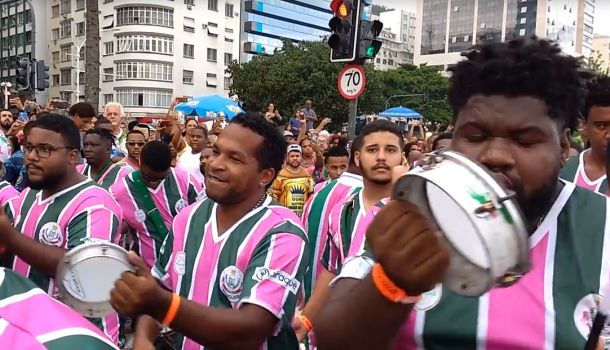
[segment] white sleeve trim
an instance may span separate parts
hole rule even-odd
[[[330,286],[332,287],[336,284],[338,280],[345,278],[349,278],[361,280],[365,278],[370,272],[372,268],[375,263],[372,259],[362,255],[357,255],[347,259],[345,262],[339,275],[330,282]]]

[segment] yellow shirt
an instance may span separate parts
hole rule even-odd
[[[290,172],[284,168],[280,171],[269,190],[270,195],[282,205],[290,209],[300,216],[303,210],[303,208],[314,188],[314,183],[313,179],[303,167],[300,172],[295,174]]]

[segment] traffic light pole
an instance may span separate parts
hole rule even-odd
[[[355,137],[356,125],[356,119],[358,104],[358,98],[349,101],[348,110],[348,139],[349,141],[353,141]]]

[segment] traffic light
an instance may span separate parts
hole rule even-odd
[[[373,59],[377,55],[380,50],[382,46],[382,42],[378,38],[383,28],[383,23],[378,20],[368,21],[370,20],[362,20],[360,25],[358,39],[358,59]]]
[[[333,34],[329,38],[328,43],[331,49],[330,62],[351,62],[356,59],[357,39],[357,31],[360,20],[360,16],[361,0],[333,0],[329,6],[335,15],[329,22],[329,26]]]
[[[39,91],[43,91],[49,87],[49,66],[45,64],[45,60],[37,60],[36,63],[35,75],[36,79],[36,89]]]
[[[17,79],[16,79],[18,86],[18,90],[26,90],[30,89],[31,69],[30,62],[27,58],[23,58],[17,62]]]

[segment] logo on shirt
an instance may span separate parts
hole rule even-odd
[[[286,287],[294,294],[296,295],[299,289],[301,283],[297,280],[293,278],[282,270],[278,270],[270,269],[266,267],[257,267],[253,276],[253,279],[259,282],[267,280],[273,281],[273,282]]]
[[[140,209],[139,209],[135,211],[134,214],[136,221],[140,222],[141,223],[145,222],[146,218],[146,214],[144,210]]]
[[[576,306],[573,317],[577,329],[583,338],[587,339],[589,334],[600,303],[602,299],[602,296],[595,294],[589,294],[581,299]],[[610,336],[610,326],[607,321],[605,326],[601,333],[601,336],[606,338]]]
[[[181,276],[185,274],[186,255],[184,251],[179,251],[176,255],[174,259],[174,269],[177,274]]]
[[[207,198],[205,191],[201,191],[203,192],[200,192],[196,198],[196,201],[201,201]]]
[[[54,222],[49,222],[42,226],[39,236],[40,242],[49,245],[59,247],[63,246],[64,240],[64,236],[59,225]]]
[[[422,294],[420,300],[416,303],[414,307],[419,311],[425,311],[429,310],[433,308],[438,304],[441,299],[442,295],[442,284],[437,284],[435,288],[429,291]]]
[[[243,273],[235,266],[227,266],[222,272],[220,278],[220,288],[223,293],[228,299],[233,305],[238,302],[242,292],[243,288]]]
[[[188,202],[186,201],[187,200],[181,199],[177,201],[175,205],[175,211],[178,213],[182,211],[182,210],[188,206]]]

